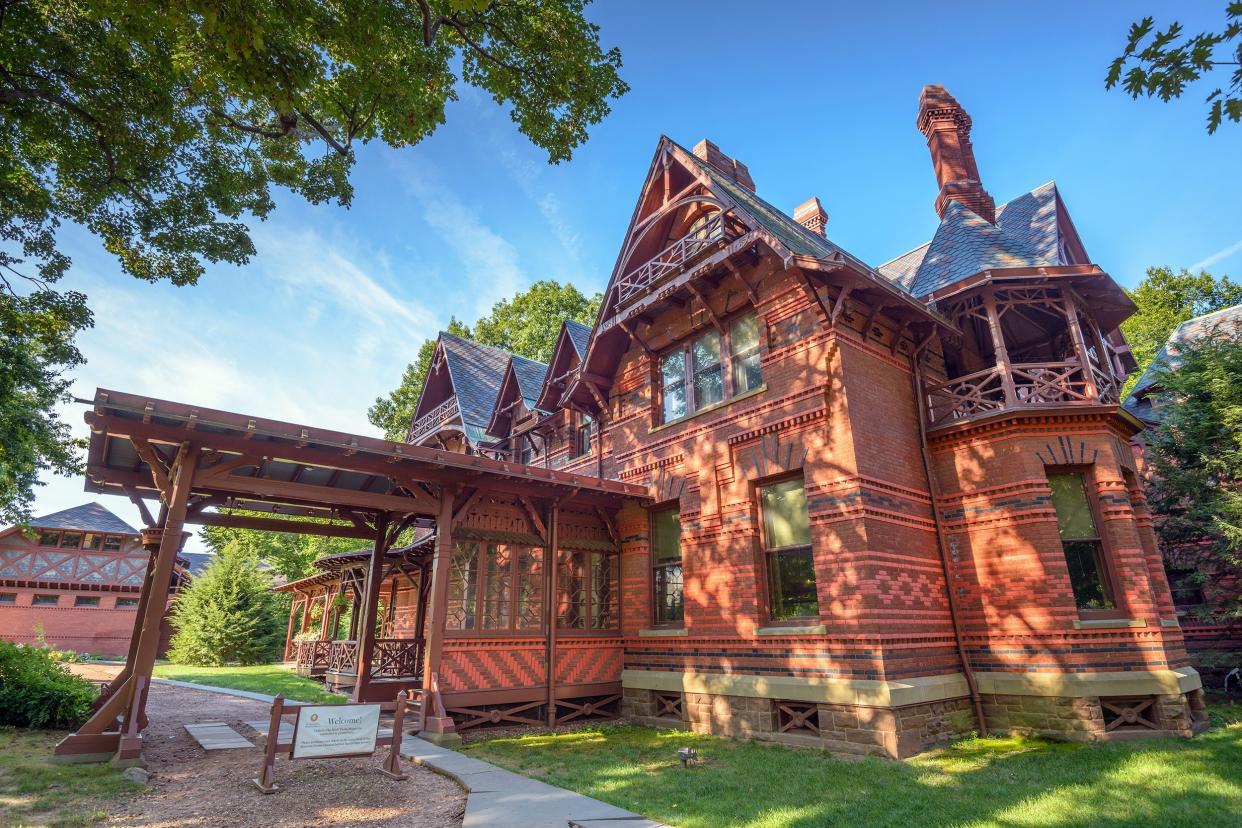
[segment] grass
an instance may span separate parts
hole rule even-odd
[[[344,696],[328,692],[320,682],[299,676],[293,671],[278,664],[243,666],[205,667],[186,666],[170,664],[157,664],[154,670],[154,677],[178,680],[190,683],[256,692],[274,695],[283,694],[286,699],[317,703],[333,703],[347,701]]]
[[[475,742],[461,748],[470,755],[683,828],[819,828],[823,826],[932,826],[1024,828],[1028,826],[1242,826],[1242,730],[1236,706],[1215,717],[1223,725],[1191,740],[1169,739],[1078,745],[1021,738],[967,739],[948,748],[900,762],[874,758],[858,760],[837,759],[822,751],[734,741],[684,732],[623,725]],[[675,755],[678,747],[696,747],[702,763],[684,770]]]
[[[50,761],[53,746],[64,736],[65,732],[29,730],[0,727],[0,825],[24,828],[38,826],[65,828],[94,825],[106,818],[106,803],[142,791],[145,786],[122,778],[121,771],[104,764],[80,765],[57,765]]]

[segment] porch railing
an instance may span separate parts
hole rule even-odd
[[[618,280],[617,285],[617,305],[622,308],[641,295],[645,295],[654,283],[679,270],[708,250],[715,247],[727,237],[723,213],[718,213],[688,234],[662,250],[658,254]]]
[[[371,678],[421,677],[423,666],[424,641],[420,639],[376,639],[371,664]]]
[[[329,642],[330,646],[327,666],[328,672],[349,673],[357,673],[357,658],[358,642],[353,640],[335,640]]]
[[[407,444],[416,444],[429,435],[433,433],[444,424],[459,414],[458,400],[454,396],[449,398],[413,422],[407,434]]]
[[[1005,373],[999,365],[942,382],[925,385],[924,394],[931,425],[936,426],[1010,409],[1045,406],[1116,404],[1118,395],[1115,382],[1102,371],[1092,366],[1093,385],[1087,382],[1081,365],[1076,362],[1011,364],[1007,383]]]
[[[305,640],[295,642],[295,659],[297,667],[315,668],[327,666],[330,646],[332,642],[324,640]]]

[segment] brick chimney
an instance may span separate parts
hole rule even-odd
[[[711,141],[705,138],[695,145],[692,152],[695,156],[709,164],[743,187],[752,192],[756,191],[754,183],[745,164],[726,155]]]
[[[940,85],[926,85],[920,95],[917,123],[919,130],[926,136],[940,190],[934,206],[942,218],[950,200],[956,200],[990,223],[995,223],[995,202],[982,186],[970,139],[971,119],[955,98]]]
[[[828,216],[817,197],[813,197],[794,209],[793,216],[796,221],[813,232],[826,238],[826,224],[828,220]]]

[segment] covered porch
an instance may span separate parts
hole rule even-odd
[[[187,525],[199,524],[354,538],[368,542],[368,548],[326,563],[321,574],[295,583],[305,608],[319,603],[331,623],[320,627],[332,637],[305,642],[308,667],[347,681],[352,673],[351,698],[359,702],[391,700],[402,687],[418,690],[414,726],[430,738],[452,736],[455,718],[477,712],[474,706],[518,694],[528,707],[541,707],[551,722],[565,698],[579,691],[561,684],[553,600],[540,602],[537,628],[520,632],[534,658],[519,671],[506,661],[512,641],[489,633],[467,646],[469,663],[445,652],[450,606],[460,606],[460,597],[450,594],[452,571],[464,547],[476,551],[506,542],[560,551],[563,526],[567,560],[581,562],[584,549],[605,544],[615,559],[620,546],[614,518],[619,509],[645,499],[646,489],[630,484],[198,407],[100,389],[85,416],[91,429],[86,490],[129,497],[138,507],[146,525],[142,537],[150,556],[125,669],[102,693],[89,720],[56,747],[63,761],[137,760],[141,755],[146,698],[175,561]],[[353,636],[340,638],[341,601],[329,604],[329,584],[349,604]],[[541,595],[558,595],[558,565],[539,568]],[[619,665],[616,676],[600,675],[583,691],[620,690]],[[398,626],[402,591],[413,600],[412,626]]]

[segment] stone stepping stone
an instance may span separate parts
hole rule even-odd
[[[215,722],[213,723],[200,723],[183,725],[188,732],[206,751],[229,749],[253,748],[255,746],[226,723]]]

